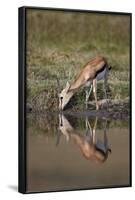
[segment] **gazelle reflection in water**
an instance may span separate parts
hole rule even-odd
[[[62,113],[59,117],[60,122],[59,127],[60,130],[63,135],[65,135],[66,138],[68,142],[71,140],[75,141],[74,142],[79,148],[83,156],[88,160],[95,161],[93,162],[99,163],[103,163],[108,158],[108,154],[112,151],[111,150],[108,145],[107,132],[107,120],[105,121],[104,134],[103,140],[102,142],[97,139],[96,136],[96,131],[97,123],[98,119],[96,117],[95,122],[93,128],[91,126],[87,116],[85,121],[86,125],[86,131],[84,136],[79,133],[79,132],[75,130],[67,119]]]

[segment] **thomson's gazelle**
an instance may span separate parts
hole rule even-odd
[[[107,88],[107,78],[108,72],[110,68],[108,66],[107,61],[104,57],[100,56],[97,56],[89,61],[83,68],[73,81],[70,84],[67,82],[66,86],[61,92],[59,95],[59,109],[64,110],[64,109],[73,95],[77,92],[80,87],[86,87],[86,105],[93,87],[93,92],[96,104],[96,108],[98,111],[99,107],[99,104],[97,100],[97,81],[104,79],[104,87],[105,99],[107,99],[106,86]]]

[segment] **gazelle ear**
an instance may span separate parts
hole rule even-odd
[[[67,82],[66,85],[66,90],[68,91],[70,86],[69,82]]]

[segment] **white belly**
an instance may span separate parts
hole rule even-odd
[[[106,67],[105,69],[97,74],[96,79],[98,81],[104,79],[105,75],[107,71]],[[90,80],[86,82],[84,86],[85,87],[90,87],[92,83],[92,80]]]
[[[102,71],[98,73],[96,77],[97,81],[104,79],[106,72],[107,68],[106,70],[106,66],[105,69]]]

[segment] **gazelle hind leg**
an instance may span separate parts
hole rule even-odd
[[[97,80],[95,78],[93,81],[93,92],[96,104],[96,110],[98,110],[99,109],[99,105],[97,99]]]
[[[104,97],[106,101],[106,105],[108,109],[109,105],[107,98],[107,76],[105,76],[104,81]]]
[[[93,140],[93,144],[96,144],[96,131],[98,118],[96,117],[93,129],[93,136],[92,134]]]

